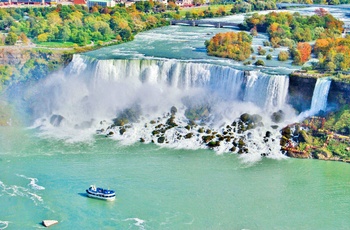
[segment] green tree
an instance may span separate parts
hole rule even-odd
[[[334,71],[336,68],[336,66],[333,62],[329,61],[326,65],[326,70],[330,71]]]
[[[6,37],[5,42],[6,45],[13,45],[17,42],[18,38],[18,37],[15,33],[11,32],[10,31]]]
[[[119,33],[119,34],[121,37],[123,41],[128,41],[132,39],[132,34],[130,29],[126,28],[125,29],[121,29]]]
[[[38,35],[37,40],[40,42],[44,42],[48,41],[49,35],[48,33],[45,33]]]
[[[69,40],[71,33],[71,31],[69,25],[67,25],[65,24],[62,28],[60,32],[60,36],[63,41],[65,42]]]
[[[293,64],[297,65],[301,65],[303,64],[302,61],[302,57],[300,51],[299,51],[295,49],[293,52]]]
[[[11,68],[9,66],[5,65],[0,65],[0,80],[3,84],[6,81],[10,80],[12,73]],[[0,88],[1,90],[1,86],[0,84]]]

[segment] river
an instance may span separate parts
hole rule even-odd
[[[76,55],[70,65],[64,70],[39,81],[13,87],[9,95],[13,103],[18,106],[17,115],[24,124],[0,128],[0,229],[34,229],[43,228],[40,222],[45,219],[54,219],[60,222],[52,228],[63,229],[299,229],[347,229],[349,225],[350,169],[346,163],[291,159],[286,157],[278,151],[279,128],[299,118],[287,103],[288,78],[285,74],[293,70],[288,65],[272,61],[260,69],[205,55],[204,41],[219,31],[229,31],[233,29],[200,28],[172,26],[141,33],[130,43],[105,48],[82,55]],[[226,143],[211,150],[202,145],[200,138],[203,134],[192,129],[193,137],[187,139],[183,137],[188,131],[185,127],[187,121],[184,115],[187,107],[205,105],[210,109],[204,125],[198,121],[196,125],[219,132],[243,113],[260,114],[263,124],[248,132],[232,134],[245,140],[249,149],[248,154],[235,154],[227,150],[233,146]],[[111,128],[96,135],[96,129],[107,129],[116,114],[134,106],[143,111],[142,115],[128,127],[123,135],[119,135],[119,130]],[[157,143],[158,138],[151,134],[157,124],[165,123],[171,106],[177,107],[176,121],[179,127],[166,132],[166,143]],[[87,198],[84,191],[92,184],[116,190],[117,198],[113,203]],[[282,123],[271,121],[271,113],[281,110],[287,115]],[[262,33],[254,41],[254,47],[260,46],[266,38]],[[271,140],[265,141],[261,138],[267,131],[271,132]],[[110,137],[104,137],[111,129],[116,133]],[[232,16],[236,20],[242,20],[241,16]],[[300,9],[304,14],[311,11]],[[139,142],[141,136],[146,143]]]

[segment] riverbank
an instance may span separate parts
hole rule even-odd
[[[307,118],[300,123],[292,124],[282,129],[281,147],[287,156],[295,158],[311,158],[323,160],[340,161],[350,163],[350,122],[349,118],[350,112],[348,105],[339,111],[330,113],[324,117],[316,116]]]

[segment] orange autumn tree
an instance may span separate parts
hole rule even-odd
[[[321,53],[326,53],[329,49],[330,44],[334,43],[331,41],[334,39],[327,38],[329,39],[326,38],[322,39],[317,39],[314,46],[314,50],[316,54]]]
[[[296,64],[303,64],[310,59],[310,55],[311,55],[312,48],[310,44],[305,42],[299,42],[296,49],[298,53],[298,58],[300,58],[301,59],[296,61]]]
[[[246,59],[250,56],[251,52],[251,47],[252,37],[248,34],[244,32],[237,32],[239,33],[231,32],[225,33],[219,33],[209,40],[205,42],[206,47],[208,55],[226,58],[230,58],[238,61],[242,61]]]

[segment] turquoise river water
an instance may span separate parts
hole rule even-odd
[[[30,131],[2,128],[0,143],[2,147],[0,160],[1,172],[0,195],[2,228],[8,225],[8,229],[41,229],[40,221],[44,219],[55,219],[60,222],[52,229],[245,229],[348,229],[349,224],[350,186],[350,167],[344,163],[291,159],[276,160],[264,159],[253,164],[244,163],[235,155],[216,155],[213,151],[205,150],[184,151],[158,147],[154,145],[137,144],[130,146],[121,146],[115,141],[104,138],[96,138],[92,143],[69,144],[55,140],[37,138]],[[113,203],[87,198],[84,193],[91,182],[116,190],[117,198]]]

